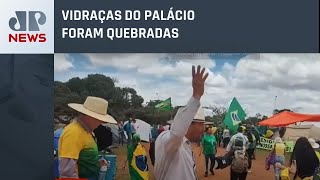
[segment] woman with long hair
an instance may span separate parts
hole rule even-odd
[[[297,141],[296,143],[289,162],[290,165],[289,172],[296,175],[294,175],[294,180],[302,180],[305,178],[311,178],[313,175],[317,167],[319,167],[319,160],[314,150],[306,137],[300,137]],[[283,169],[287,168],[279,163],[276,163],[276,167]]]

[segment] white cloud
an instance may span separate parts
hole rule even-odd
[[[216,64],[205,53],[200,56],[193,54],[86,54],[93,66],[86,72],[81,72],[71,71],[66,74],[68,78],[77,76],[84,77],[90,73],[94,73],[94,68],[112,67],[118,70],[113,73],[103,73],[108,76],[115,77],[119,80],[118,86],[125,87],[127,86],[132,87],[147,101],[154,99],[165,99],[171,96],[173,105],[185,105],[192,93],[191,80],[191,65],[195,65],[199,64],[207,68],[209,75],[206,84],[204,97],[202,99],[202,106],[215,105],[226,107],[232,98],[236,97],[246,110],[252,115],[259,113],[266,115],[270,115],[275,107],[279,109],[288,108],[304,113],[319,113],[320,105],[320,69],[320,55],[314,54],[251,54],[239,60],[237,64],[233,65],[227,61],[216,72]],[[61,76],[61,72],[56,71],[56,69],[69,69],[73,67],[71,64],[62,66],[67,68],[55,67],[56,77]],[[274,99],[276,95],[278,97],[276,103]],[[63,63],[61,56],[57,56]],[[206,115],[211,113],[206,111]]]
[[[57,71],[65,71],[71,69],[69,68],[73,68],[73,65],[71,61],[68,57],[68,55],[62,54],[54,54],[54,69],[55,73]]]

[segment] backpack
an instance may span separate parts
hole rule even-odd
[[[245,145],[243,144],[244,142],[244,137],[242,136],[236,136],[234,142],[234,147],[232,148],[236,149],[241,148]]]
[[[248,162],[248,158],[246,154],[243,150],[237,150],[234,152],[234,156],[231,164],[231,169],[233,172],[240,173],[247,172],[249,163]]]

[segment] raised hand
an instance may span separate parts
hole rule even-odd
[[[198,100],[200,100],[201,97],[204,93],[204,83],[206,80],[208,76],[208,74],[207,72],[204,76],[205,68],[202,68],[202,70],[200,65],[198,65],[197,68],[196,72],[195,70],[195,66],[192,66],[192,79],[193,93],[193,97]]]

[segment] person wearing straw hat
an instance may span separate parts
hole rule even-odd
[[[193,65],[192,70],[192,80],[193,94],[186,106],[179,109],[175,116],[170,130],[162,132],[158,137],[155,143],[155,155],[156,159],[154,169],[154,174],[156,179],[161,180],[165,179],[168,180],[180,179],[187,180],[193,180],[198,179],[195,170],[196,167],[191,146],[191,142],[197,142],[200,138],[204,131],[204,125],[205,119],[203,110],[200,106],[200,100],[204,92],[204,83],[208,76],[208,73],[205,74],[205,67],[201,71],[201,66],[197,66],[197,71]]]
[[[97,178],[99,174],[99,166],[107,165],[105,160],[99,160],[99,154],[97,144],[96,144],[93,132],[97,127],[103,123],[111,123],[116,124],[117,122],[111,116],[107,114],[108,105],[107,101],[101,98],[97,97],[88,96],[83,104],[70,103],[68,106],[77,111],[79,115],[69,125],[65,127],[59,141],[58,156],[59,154],[59,172],[61,178],[88,178],[93,180]]]

